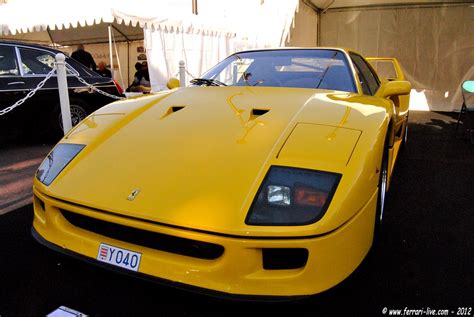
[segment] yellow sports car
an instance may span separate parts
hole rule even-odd
[[[230,56],[199,78],[193,79],[189,87],[173,89],[139,98],[115,102],[100,109],[81,122],[62,139],[45,159],[37,171],[34,184],[34,219],[32,233],[39,242],[58,251],[124,272],[167,282],[172,285],[222,296],[268,296],[274,298],[315,294],[337,285],[356,269],[368,252],[383,216],[385,199],[397,155],[406,135],[410,83],[405,80],[396,59],[381,59],[395,65],[395,78],[381,79],[366,59],[352,51],[338,48],[290,49],[285,48],[239,52]]]

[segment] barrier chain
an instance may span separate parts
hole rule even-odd
[[[13,105],[6,108],[2,110],[0,110],[0,116],[4,115],[22,104],[28,99],[32,97],[35,93],[45,85],[46,81],[50,79],[54,74],[56,70],[54,66],[53,68],[46,76],[42,81],[38,83],[37,87],[30,91],[28,93],[25,97],[19,100]]]
[[[186,71],[187,75],[188,75],[194,79],[197,77],[193,76],[186,68]]]
[[[28,99],[32,97],[37,91],[41,89],[50,78],[55,74],[56,69],[54,66],[53,68],[40,83],[38,83],[37,87],[32,90],[23,98],[19,100],[13,105],[6,108],[0,111],[0,116],[4,115],[13,110],[17,107],[21,105]],[[122,100],[126,98],[116,96],[105,92],[88,83],[83,79],[76,75],[74,75],[80,82],[96,92],[108,97],[118,100]]]
[[[186,69],[185,71],[187,75],[191,77],[193,79],[197,77],[195,76],[194,76]],[[179,77],[179,72],[174,76],[175,77]]]
[[[126,98],[113,95],[103,91],[92,85],[88,83],[82,78],[76,75],[74,75],[79,81],[80,82],[85,85],[92,90],[97,92],[98,93],[111,98],[113,99],[120,100],[126,99]]]

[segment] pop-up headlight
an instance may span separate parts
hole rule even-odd
[[[81,144],[73,144],[61,143],[56,146],[53,150],[43,161],[39,167],[36,173],[36,178],[41,182],[46,185],[50,185],[53,181],[59,174],[74,158],[85,146]]]
[[[272,166],[266,176],[260,188],[247,216],[246,223],[250,225],[303,225],[313,223],[320,219],[324,214],[327,209],[339,182],[341,175],[339,174],[298,168],[294,168],[278,166]]]

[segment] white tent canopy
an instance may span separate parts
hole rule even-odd
[[[144,38],[143,28],[165,30],[169,31],[184,30],[203,31],[207,33],[217,31],[216,25],[209,25],[201,21],[197,22],[197,18],[191,15],[184,1],[160,0],[162,1],[142,0],[129,1],[121,0],[83,0],[72,8],[65,2],[61,0],[43,0],[39,1],[17,0],[10,0],[9,2],[0,6],[0,37],[41,42],[52,42],[62,45],[70,45],[80,43],[103,43],[108,42],[108,36],[107,25],[113,25],[116,41],[131,41]],[[29,10],[24,10],[26,5]]]
[[[181,59],[186,62],[187,73],[188,77],[197,77],[234,51],[260,47],[274,47],[283,46],[293,20],[295,12],[298,6],[298,0],[290,0],[282,1],[276,0],[270,1],[240,0],[238,6],[229,6],[229,2],[218,0],[206,0],[199,3],[199,16],[189,16],[182,19],[185,23],[177,29],[160,22],[159,18],[151,18],[139,17],[147,22],[145,41],[148,55],[152,66],[151,76],[154,90],[164,89],[168,78],[177,76],[178,68],[178,63]],[[226,26],[226,30],[222,30],[222,26]]]
[[[14,35],[8,34],[10,35],[4,34],[0,36],[3,39],[36,43],[45,45],[54,44],[65,46],[73,46],[79,44],[87,44],[108,43],[109,39],[108,30],[108,26],[111,25],[114,33],[115,42],[130,42],[139,40],[143,40],[144,36],[142,27],[136,26],[119,24],[115,21],[111,23],[103,22],[89,26],[77,27],[72,27],[52,30],[48,28],[44,30],[24,33],[17,33]]]
[[[8,39],[41,43],[52,43],[62,45],[105,43],[109,42],[109,26],[113,27],[113,34],[116,42],[137,40],[144,39],[144,29],[150,34],[157,32],[167,37],[151,43],[153,36],[148,36],[149,42],[146,44],[152,83],[155,88],[164,87],[164,80],[174,76],[180,59],[188,61],[188,68],[195,70],[200,70],[204,67],[209,67],[216,63],[226,55],[232,53],[231,40],[236,34],[208,21],[215,21],[215,19],[204,19],[191,14],[189,0],[163,0],[159,1],[145,0],[126,1],[122,0],[82,0],[80,4],[70,8],[65,1],[57,0],[30,1],[26,0],[12,0],[0,6],[0,36],[4,39]],[[200,48],[190,43],[201,43],[204,38],[212,39],[211,46],[207,45]],[[220,44],[219,54],[208,55],[209,50],[214,49]],[[129,59],[127,66],[135,62]],[[159,78],[160,84],[153,83]],[[207,61],[203,66],[202,59]],[[24,10],[26,5],[29,10]],[[190,50],[190,45],[195,48]],[[178,43],[181,47],[173,43]],[[222,22],[221,26],[226,24]]]

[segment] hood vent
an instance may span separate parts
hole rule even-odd
[[[254,120],[259,117],[263,115],[264,115],[269,112],[269,109],[252,109],[250,116],[249,121]]]
[[[172,106],[167,109],[167,110],[162,116],[160,119],[163,119],[170,115],[179,111],[185,108],[185,106]]]

